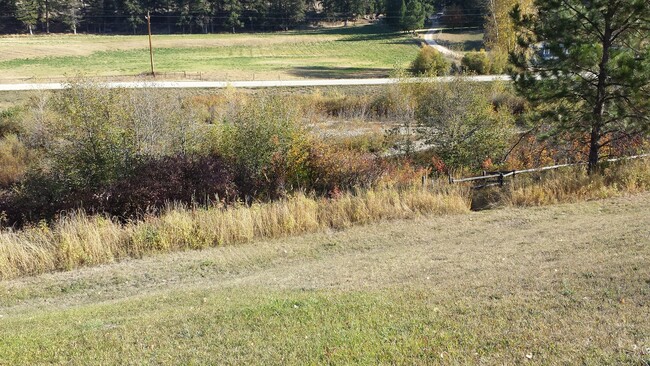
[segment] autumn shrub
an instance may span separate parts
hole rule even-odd
[[[489,74],[491,71],[491,61],[489,56],[487,52],[483,51],[477,52],[467,52],[461,60],[461,65],[464,71],[468,72],[472,72],[481,75]]]
[[[418,124],[418,132],[431,147],[429,151],[442,159],[448,167],[456,169],[465,167],[478,168],[487,159],[497,160],[504,156],[515,131],[513,115],[508,108],[495,109],[491,100],[492,95],[504,89],[497,83],[484,85],[459,78],[452,83],[425,83],[412,85],[410,91],[417,103],[415,114]]]
[[[0,189],[7,188],[11,185],[20,181],[27,170],[30,158],[30,155],[28,150],[16,135],[12,134],[0,139]]]
[[[235,181],[242,195],[267,199],[281,196],[289,189],[303,185],[306,174],[304,170],[304,162],[307,155],[310,139],[306,130],[301,126],[300,111],[295,105],[287,103],[280,97],[271,95],[262,95],[240,111],[232,119],[223,122],[214,136],[216,140],[214,150],[228,160],[235,168]]]
[[[451,63],[445,59],[444,55],[432,47],[424,46],[420,50],[417,56],[411,64],[411,68],[412,72],[418,75],[433,76],[440,76],[449,74]]]
[[[231,203],[237,196],[237,188],[234,183],[232,169],[218,156],[209,155],[192,157],[180,155],[148,160],[138,164],[131,175],[110,185],[94,195],[95,201],[89,203],[102,212],[125,219],[130,219],[140,217],[147,213],[158,212],[167,205],[174,202],[183,204],[204,206],[216,203]]]
[[[310,184],[309,188],[319,193],[332,195],[342,191],[357,188],[369,188],[383,176],[387,168],[386,163],[373,154],[330,144],[315,141],[310,147],[307,168],[309,172]]]
[[[577,134],[568,132],[540,138],[539,134],[543,136],[544,129],[537,129],[538,135],[531,133],[525,133],[513,140],[513,145],[507,157],[503,163],[503,169],[526,169],[558,164],[585,162],[588,157],[588,134]],[[617,135],[612,133],[605,136],[612,141],[601,148],[602,155],[614,158],[641,154],[650,150],[650,141],[641,134],[631,134]]]

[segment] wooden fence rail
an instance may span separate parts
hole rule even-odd
[[[487,181],[486,184],[473,187],[476,188],[481,188],[498,185],[503,186],[505,178],[509,177],[513,177],[519,174],[538,172],[572,166],[584,165],[588,164],[585,162],[579,162],[577,163],[561,164],[536,168],[521,170],[517,170],[486,172],[480,176],[461,178],[453,178],[450,173],[449,178],[449,184],[476,181]],[[650,153],[646,154],[643,154],[618,158],[614,158],[603,160],[607,162],[612,162],[636,159],[650,157]]]

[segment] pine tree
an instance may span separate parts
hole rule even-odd
[[[235,29],[240,27],[244,24],[240,20],[241,13],[242,9],[242,6],[239,0],[224,0],[224,9],[226,12],[225,26],[229,29],[231,29],[233,34],[235,33]]]
[[[27,27],[30,35],[33,35],[33,28],[36,24],[38,19],[39,8],[38,4],[36,0],[21,0],[16,2],[17,19]]]
[[[403,14],[401,28],[405,31],[414,31],[423,27],[424,25],[424,21],[426,16],[424,7],[419,0],[410,0],[407,5]]]
[[[542,118],[553,122],[554,131],[573,135],[582,140],[588,150],[588,169],[590,173],[596,169],[600,156],[601,149],[622,138],[637,134],[647,134],[650,129],[650,5],[647,0],[535,0],[537,12],[531,15],[523,15],[517,7],[512,14],[520,34],[520,46],[528,50],[511,54],[511,60],[518,68],[518,72],[514,75],[518,91],[537,106],[543,107]]]

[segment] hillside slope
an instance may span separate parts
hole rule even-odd
[[[389,364],[520,364],[646,364],[650,363],[650,193],[635,196],[576,204],[524,209],[511,208],[409,221],[387,222],[341,231],[193,252],[175,253],[64,273],[56,273],[0,283],[0,364],[70,363],[75,364],[318,364],[322,363]]]

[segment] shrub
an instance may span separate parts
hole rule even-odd
[[[373,154],[350,149],[320,142],[314,142],[311,146],[307,165],[310,179],[310,188],[319,193],[332,195],[334,193],[354,188],[371,187],[386,171],[387,165]]]
[[[19,181],[26,172],[29,159],[29,154],[27,149],[22,142],[18,140],[17,136],[12,134],[0,139],[0,189],[9,187],[10,185]]]
[[[228,203],[234,200],[237,195],[237,190],[234,184],[232,171],[218,155],[191,157],[179,155],[178,156],[150,159],[138,165],[132,175],[114,183],[94,195],[94,202],[90,203],[98,210],[122,218],[130,218],[141,217],[145,213],[158,211],[170,203],[193,204],[206,205],[216,202]]]
[[[4,137],[10,134],[18,134],[21,130],[20,124],[21,112],[22,112],[20,108],[15,107],[0,111],[0,138]]]
[[[491,64],[490,59],[486,51],[481,51],[479,52],[469,52],[464,55],[461,61],[461,64],[464,70],[467,71],[476,73],[480,75],[489,74],[491,70]]]
[[[449,73],[451,65],[440,52],[429,46],[426,46],[421,48],[415,60],[412,62],[411,67],[412,71],[416,74],[431,76],[437,76],[446,75]]]
[[[309,140],[307,133],[300,125],[300,109],[276,96],[264,95],[247,105],[231,120],[222,123],[217,137],[216,151],[230,161],[235,168],[235,179],[242,194],[253,197],[271,198],[283,195],[288,187],[297,187],[302,185],[305,174],[302,167],[308,152]]]
[[[392,120],[402,121],[413,120],[415,101],[408,95],[408,89],[403,85],[396,84],[392,85],[389,85],[383,89],[381,93],[372,101],[372,108],[376,116]]]
[[[510,71],[510,66],[508,62],[508,56],[507,52],[505,52],[498,50],[493,50],[489,52],[490,71],[488,71],[492,74],[502,74]]]
[[[219,156],[209,156],[191,157],[179,155],[143,161],[134,166],[132,174],[103,186],[71,189],[55,175],[38,172],[30,172],[19,187],[10,192],[5,192],[0,198],[0,212],[4,212],[6,224],[14,227],[43,220],[51,221],[62,213],[80,210],[89,213],[103,213],[115,216],[122,220],[140,218],[145,214],[158,212],[168,204],[177,203],[192,205],[207,205],[217,202],[226,203],[231,202],[237,197],[237,189],[234,183],[233,172]]]
[[[91,191],[128,175],[137,159],[133,135],[137,133],[134,129],[125,128],[124,108],[118,108],[116,101],[117,96],[113,91],[90,84],[73,84],[56,95],[53,105],[58,117],[52,123],[51,127],[57,134],[46,152],[48,159],[46,163],[52,167],[53,177],[70,191]]]
[[[412,86],[411,92],[417,100],[418,106],[416,113],[420,132],[432,147],[433,152],[441,158],[448,167],[457,169],[463,167],[478,168],[487,158],[500,159],[504,156],[506,148],[514,132],[514,118],[507,108],[495,109],[492,104],[491,97],[496,92],[503,92],[498,83],[487,85],[465,81],[460,78],[450,83],[429,83]]]

